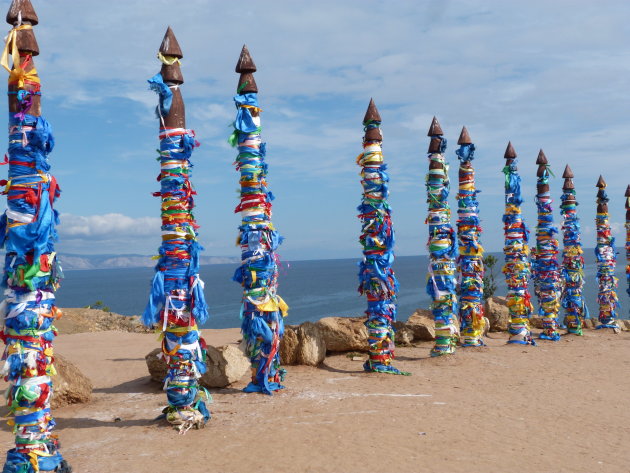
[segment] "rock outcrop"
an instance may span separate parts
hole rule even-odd
[[[324,361],[326,354],[326,342],[320,327],[316,324],[310,322],[306,322],[300,325],[296,325],[285,326],[284,336],[280,344],[280,359],[282,365],[301,365],[316,366]]]

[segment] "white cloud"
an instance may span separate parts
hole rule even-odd
[[[83,216],[68,214],[60,214],[61,223],[58,227],[58,232],[61,238],[66,239],[76,239],[105,240],[116,239],[122,241],[127,238],[133,237],[158,235],[160,231],[161,222],[159,218],[151,217],[131,217],[118,213],[107,213],[109,214]]]

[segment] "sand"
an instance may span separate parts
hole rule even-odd
[[[154,421],[166,401],[160,385],[149,381],[144,356],[158,344],[154,335],[111,331],[58,336],[55,349],[77,365],[94,383],[94,402],[55,410],[63,453],[77,473],[326,472],[342,473],[367,472],[621,472],[630,471],[630,376],[630,333],[588,331],[584,337],[564,336],[560,342],[541,342],[538,347],[505,345],[505,334],[494,333],[487,339],[488,349],[460,349],[453,357],[429,358],[430,343],[398,350],[397,366],[414,374],[409,377],[363,373],[361,361],[354,361],[344,355],[329,356],[321,367],[290,366],[285,390],[273,396],[241,393],[247,380],[213,392],[212,417],[205,429],[179,435],[163,421]],[[238,341],[238,329],[203,331],[210,345],[219,345]],[[12,436],[4,422],[0,437],[2,448],[10,448]]]

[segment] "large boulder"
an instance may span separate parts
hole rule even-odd
[[[249,360],[237,346],[233,345],[227,345],[219,347],[207,346],[207,356],[206,361],[207,371],[199,381],[200,385],[209,388],[225,387],[240,380],[245,374],[249,372],[250,366]],[[145,358],[151,379],[162,384],[167,373],[167,366],[162,356],[162,350],[159,348],[155,348]]]
[[[206,361],[207,371],[200,380],[200,384],[206,387],[224,387],[240,380],[246,373],[250,372],[250,361],[238,347],[234,345],[226,345],[218,347],[207,346],[207,357]]]
[[[435,323],[431,311],[422,309],[417,309],[409,318],[406,323],[406,327],[413,332],[414,340],[430,341],[435,340]]]
[[[490,331],[494,332],[507,331],[510,318],[509,315],[509,310],[507,306],[507,302],[505,297],[500,297],[494,296],[487,299],[485,305],[485,315],[488,319],[490,323]]]
[[[302,365],[317,366],[324,361],[326,354],[327,346],[320,329],[318,325],[310,322],[305,322],[297,328],[298,345],[297,350],[297,363]]]
[[[364,352],[368,352],[367,329],[364,324],[365,318],[327,317],[319,320],[316,324],[320,331],[328,351],[333,352],[346,352],[351,351]]]
[[[55,354],[54,360],[54,364],[57,374],[51,377],[53,384],[53,393],[51,401],[51,407],[55,409],[71,404],[86,403],[91,400],[93,386],[90,380],[80,372],[78,368],[65,358],[59,354]]]
[[[297,326],[293,325],[285,325],[284,335],[280,343],[280,360],[282,365],[294,365],[298,363],[298,348],[299,342],[297,332]]]

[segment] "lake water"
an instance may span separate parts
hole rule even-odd
[[[305,321],[315,321],[326,316],[361,316],[366,306],[365,298],[358,294],[358,260],[352,259],[300,261],[285,262],[280,270],[279,283],[279,293],[290,306],[289,316],[285,321],[289,324],[298,324]],[[126,269],[81,270],[66,271],[62,286],[56,294],[59,307],[81,307],[101,301],[114,312],[126,315],[140,315],[145,307],[154,270],[150,268],[130,268]],[[241,295],[241,286],[230,279],[237,265],[231,264],[201,266],[201,277],[205,283],[205,296],[210,309],[210,317],[204,328],[221,328],[238,327]],[[418,308],[429,308],[430,300],[425,291],[425,280],[428,261],[426,256],[397,257],[394,268],[400,283],[400,290],[398,298],[398,319],[404,321]],[[595,258],[592,250],[586,250],[585,284],[584,289],[591,316],[597,317],[597,292]],[[628,318],[628,296],[626,292],[624,266],[620,260],[616,271],[620,280],[618,295],[622,306],[619,312],[621,318]],[[506,289],[499,267],[495,271],[498,284],[496,295],[505,295]],[[495,254],[500,260],[499,266],[502,262],[502,255]]]

